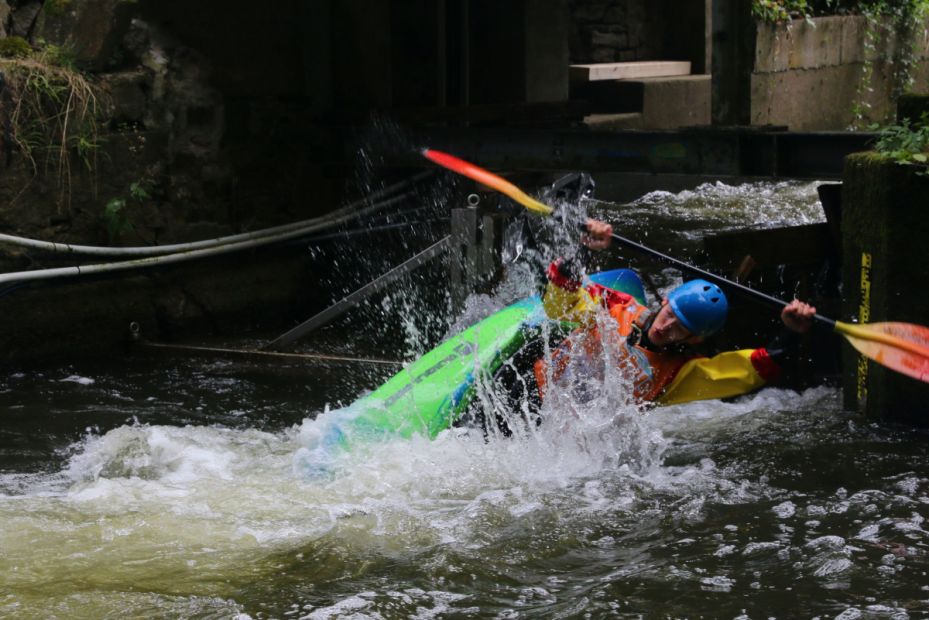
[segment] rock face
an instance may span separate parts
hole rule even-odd
[[[35,19],[35,38],[47,40],[72,52],[78,65],[95,72],[120,63],[119,48],[130,24],[133,6],[123,0],[54,0],[45,3],[45,7]]]
[[[148,244],[175,236],[188,237],[184,228],[205,219],[231,231],[226,207],[229,167],[222,163],[221,143],[225,127],[224,98],[211,84],[211,63],[202,55],[137,17],[140,3],[121,0],[46,0],[42,2],[0,0],[0,29],[27,38],[59,87],[68,89],[67,70],[56,64],[74,65],[93,90],[90,104],[96,106],[96,131],[91,136],[73,128],[64,148],[69,155],[50,167],[35,154],[63,149],[55,144],[41,145],[28,158],[22,150],[28,126],[13,127],[15,141],[5,154],[6,173],[0,177],[0,219],[6,232],[89,244],[130,243]],[[0,109],[0,121],[6,122],[17,97],[30,96],[11,65]],[[107,219],[105,208],[110,201],[127,204],[119,216],[128,220],[117,225]],[[54,140],[54,130],[46,132],[44,140]],[[145,189],[129,196],[131,186]],[[55,114],[75,114],[63,108]],[[78,152],[76,144],[83,144],[83,153]]]
[[[0,232],[51,241],[92,245],[152,245],[214,238],[322,214],[343,197],[344,171],[322,172],[299,128],[311,127],[300,97],[305,94],[300,16],[313,17],[309,1],[287,0],[271,19],[247,20],[255,8],[246,0],[230,0],[221,5],[183,0],[0,0],[0,39],[18,35],[26,59],[0,58]],[[307,298],[307,277],[299,272],[309,260],[305,248],[294,246],[295,252],[270,253],[256,261],[252,255],[93,282],[59,282],[39,292],[21,290],[6,298],[8,316],[18,317],[0,329],[0,357],[3,361],[119,349],[127,321],[141,321],[153,339],[166,327],[210,331],[229,318],[230,329],[249,326],[305,297],[314,312],[319,300]],[[62,265],[40,253],[0,245],[0,273]],[[23,101],[36,103],[29,114],[11,115]],[[75,101],[93,111],[85,117],[67,102]],[[235,278],[250,271],[245,281],[226,278],[229,264]],[[43,79],[27,80],[34,70]],[[297,319],[313,313],[300,309]]]
[[[9,4],[4,0],[0,0],[0,37],[6,37],[9,33],[7,27],[11,12]]]
[[[36,1],[22,2],[11,11],[9,34],[13,36],[28,38],[31,34],[37,18],[42,9],[42,2]]]

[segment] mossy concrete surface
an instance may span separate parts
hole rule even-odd
[[[844,174],[842,230],[843,242],[843,299],[842,320],[858,321],[862,310],[866,310],[868,322],[898,321],[929,325],[929,291],[926,279],[926,245],[929,238],[929,177],[916,175],[913,167],[899,165],[892,160],[876,153],[859,153],[846,158]],[[844,400],[847,407],[878,418],[924,426],[929,425],[929,385],[889,370],[872,361],[863,362],[858,353],[847,345],[843,352]]]

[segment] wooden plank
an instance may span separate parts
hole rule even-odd
[[[680,76],[689,75],[691,71],[691,61],[637,61],[631,62],[584,64],[570,65],[569,75],[572,81],[593,81]]]

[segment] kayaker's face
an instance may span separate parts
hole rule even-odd
[[[648,338],[655,345],[660,347],[683,343],[692,339],[692,334],[680,321],[674,313],[669,304],[665,301],[648,330]]]

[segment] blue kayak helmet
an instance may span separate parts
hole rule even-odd
[[[668,302],[677,318],[692,334],[703,337],[708,337],[723,327],[726,320],[728,309],[728,301],[720,287],[705,280],[697,279],[685,283],[672,290],[668,295]]]

